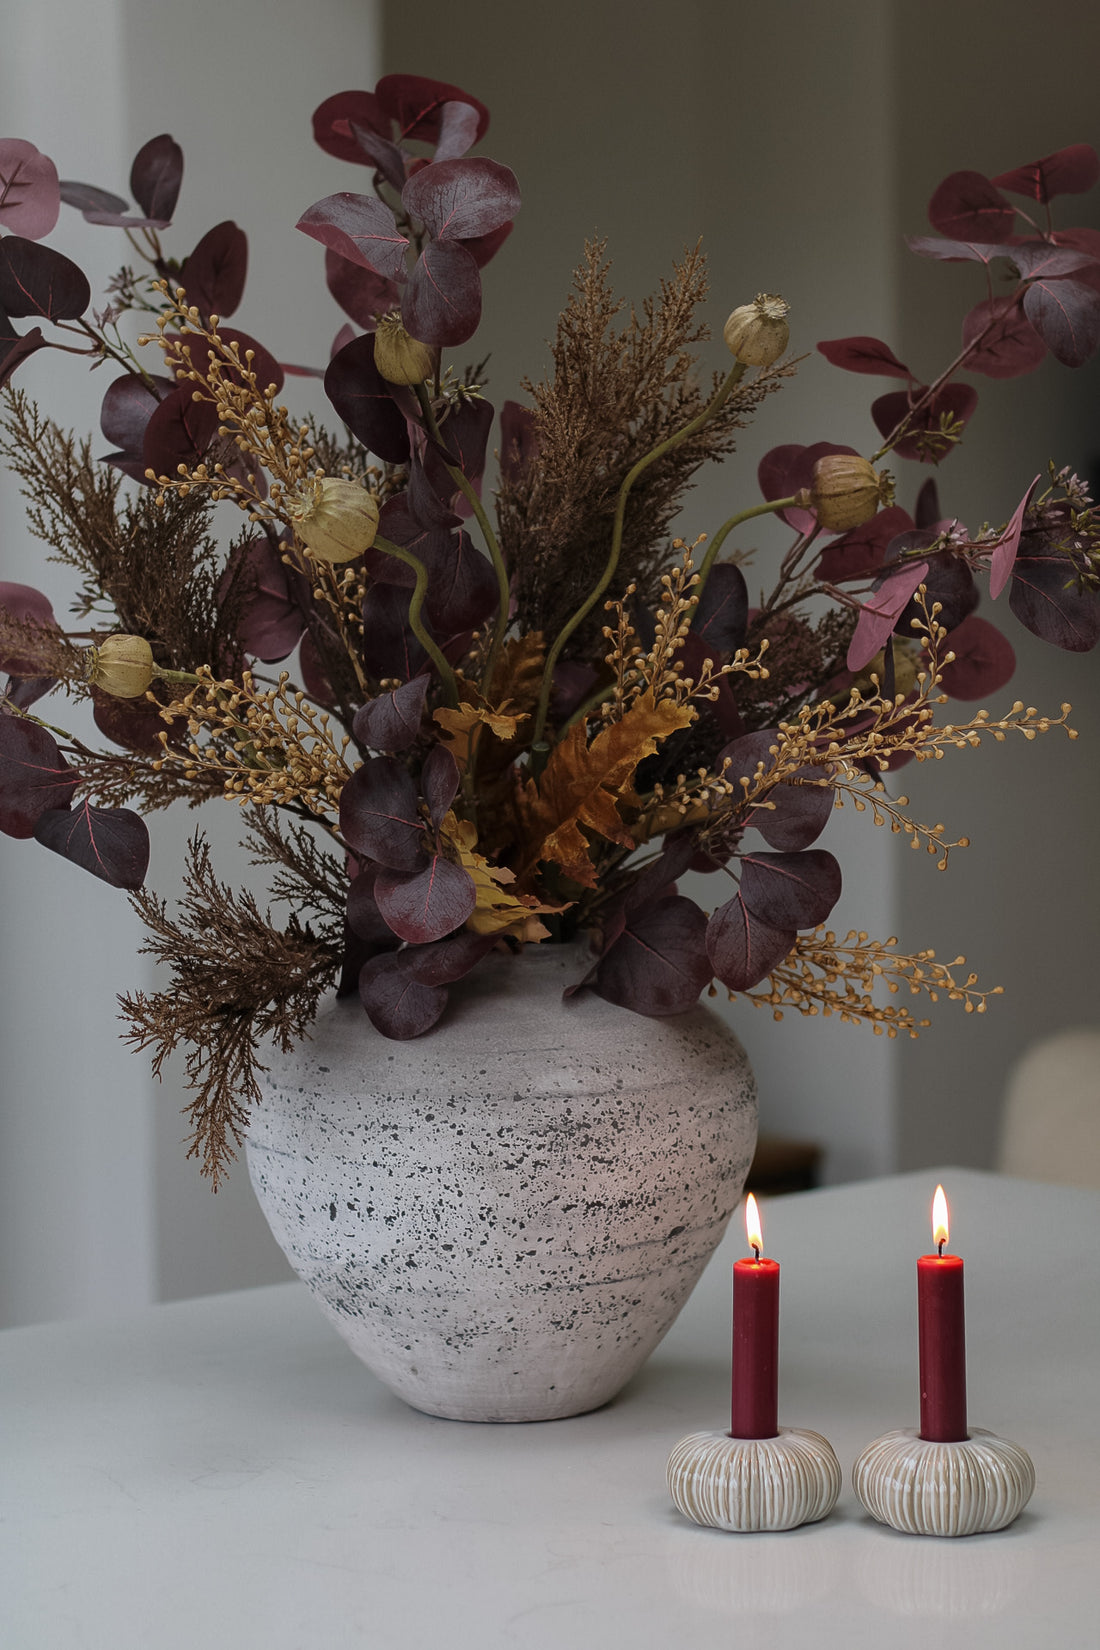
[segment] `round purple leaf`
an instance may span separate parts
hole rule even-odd
[[[954,661],[941,667],[941,683],[943,690],[953,698],[963,701],[973,701],[983,699],[1004,687],[1014,674],[1016,662],[1014,651],[1007,638],[994,626],[976,614],[971,614],[947,638],[948,647],[955,655]]]
[[[434,143],[441,133],[447,104],[458,102],[476,109],[478,118],[474,141],[480,140],[489,126],[489,111],[481,102],[455,85],[416,75],[397,73],[384,76],[378,82],[374,93],[384,114],[398,123],[401,138],[413,137]]]
[[[402,192],[402,202],[406,209],[422,221],[432,236],[439,239],[457,240],[488,235],[514,218],[521,204],[517,179],[509,168],[486,157],[440,161],[417,172],[408,180]]]
[[[374,896],[383,919],[395,934],[412,944],[426,944],[443,938],[462,926],[475,908],[477,896],[473,880],[466,871],[435,853],[421,871],[407,873],[386,868],[379,871],[374,887]]]
[[[48,810],[67,809],[79,777],[62,756],[56,743],[46,729],[26,718],[0,713],[0,831],[17,838],[27,838],[33,835],[37,821]]]
[[[131,193],[147,218],[169,222],[174,212],[182,180],[184,162],[182,148],[166,133],[153,138],[140,149],[133,162],[130,178]]]
[[[410,454],[408,431],[406,421],[374,363],[374,335],[369,333],[349,341],[330,361],[324,380],[325,392],[337,413],[360,442],[385,462],[397,464],[407,462]]]
[[[143,885],[150,855],[149,831],[139,814],[124,808],[98,808],[85,800],[71,810],[51,809],[39,818],[33,834],[40,843],[116,888],[135,890]]]
[[[76,264],[52,248],[15,235],[9,235],[0,240],[0,308],[13,317],[36,316],[52,321],[79,319],[91,303],[91,290],[87,278]]]
[[[352,262],[331,249],[325,249],[325,274],[328,290],[339,306],[364,330],[373,332],[381,315],[399,306],[400,291],[396,283],[357,263]]]
[[[654,1018],[687,1012],[692,1007],[713,974],[706,950],[707,917],[694,902],[677,894],[630,913],[620,935],[603,956],[596,972],[594,990],[608,1001]]]
[[[380,752],[394,752],[406,749],[413,744],[419,735],[429,681],[427,675],[421,675],[367,702],[357,710],[353,724],[353,735],[361,745]]]
[[[422,1034],[437,1022],[447,1006],[448,992],[445,987],[425,986],[414,979],[409,966],[410,952],[401,952],[397,956],[385,955],[375,957],[364,963],[359,976],[359,996],[371,1023],[384,1035],[394,1040],[405,1040]]]
[[[54,163],[31,143],[21,139],[0,139],[0,230],[32,240],[39,240],[53,229],[59,216],[61,196],[57,171]]]
[[[741,897],[748,911],[779,930],[812,928],[826,919],[840,896],[842,880],[840,866],[832,854],[822,849],[808,849],[801,852],[751,854],[743,857],[741,867]]]
[[[390,280],[402,281],[406,274],[405,256],[408,240],[398,229],[393,213],[382,201],[370,196],[343,191],[324,198],[310,207],[298,222],[297,228],[350,261],[363,266]]]
[[[959,240],[1000,243],[1008,240],[1014,230],[1016,211],[987,177],[975,171],[960,171],[950,175],[940,184],[929,203],[928,216],[933,227],[946,236]]]
[[[796,940],[796,931],[777,929],[749,912],[740,893],[712,914],[706,930],[706,947],[709,960],[718,979],[732,991],[747,991],[759,983],[787,956]]]
[[[414,872],[424,863],[426,827],[419,813],[417,788],[408,772],[400,762],[389,756],[378,756],[367,759],[344,786],[340,801],[340,830],[350,850],[358,857],[401,872]]]
[[[204,318],[214,315],[223,318],[233,313],[241,303],[247,274],[248,256],[247,237],[234,221],[228,220],[216,225],[204,235],[182,266],[178,283],[185,288],[188,304],[196,306]]]
[[[412,337],[426,344],[445,347],[464,343],[476,331],[481,315],[481,282],[476,259],[461,245],[452,239],[429,242],[418,260],[407,283],[402,303],[402,319]]]

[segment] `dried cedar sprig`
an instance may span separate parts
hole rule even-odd
[[[131,898],[150,935],[139,949],[171,967],[172,983],[167,990],[151,994],[141,992],[118,999],[131,1028],[123,1035],[138,1048],[153,1048],[153,1072],[160,1077],[165,1060],[182,1043],[189,1045],[185,1063],[190,1087],[196,1092],[186,1111],[193,1128],[188,1150],[217,1188],[243,1139],[252,1107],[261,1097],[255,1073],[264,1068],[258,1056],[259,1041],[270,1038],[286,1053],[309,1032],[322,993],[334,980],[341,960],[342,946],[313,932],[294,915],[282,931],[261,913],[251,893],[237,893],[215,877],[206,840],[198,833],[189,844],[184,873],[184,891],[177,919],[168,915],[166,903],[144,889]]]
[[[611,290],[602,240],[588,243],[551,350],[554,369],[550,381],[526,386],[534,401],[539,457],[519,475],[503,481],[498,500],[501,546],[515,578],[521,627],[554,636],[594,586],[604,568],[620,484],[636,462],[690,422],[710,399],[719,381],[706,389],[695,380],[695,345],[708,336],[696,313],[707,292],[705,261],[699,248],[687,252],[656,298],[649,299],[618,329],[614,324],[623,307]],[[650,595],[665,565],[668,527],[694,474],[703,463],[733,451],[735,433],[789,369],[775,367],[736,387],[718,414],[692,438],[651,466],[632,490],[626,511],[618,578]],[[581,653],[600,625],[595,614],[572,637],[567,653]]]

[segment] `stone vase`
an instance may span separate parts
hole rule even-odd
[[[258,1199],[282,1249],[335,1327],[372,1371],[413,1407],[439,1416],[478,1421],[548,1421],[604,1405],[630,1379],[669,1329],[719,1241],[740,1195],[756,1140],[756,1094],[751,1068],[735,1035],[706,1007],[663,1020],[640,1017],[587,992],[563,1000],[563,988],[583,974],[583,958],[571,946],[546,946],[488,959],[456,988],[445,1021],[420,1039],[394,1043],[375,1031],[354,998],[321,1012],[311,1037],[287,1056],[273,1055],[246,1141],[249,1170]]]

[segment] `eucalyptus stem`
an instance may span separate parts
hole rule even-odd
[[[493,637],[481,683],[482,690],[488,692],[499,654],[508,626],[511,601],[511,589],[506,566],[498,541],[478,493],[462,469],[448,462],[441,432],[425,384],[419,383],[415,390],[427,431],[441,451],[448,472],[468,501],[480,528],[496,574],[498,586],[498,610]]]
[[[730,532],[740,524],[750,519],[796,506],[800,496],[796,495],[764,503],[739,512],[727,519],[717,531],[710,542],[700,566],[692,593],[697,607],[721,546]]]
[[[428,572],[422,561],[406,548],[397,545],[380,536],[376,536],[372,547],[402,562],[414,571],[416,580],[409,607],[409,624],[415,636],[435,665],[440,675],[448,702],[454,708],[458,707],[459,699],[456,679],[452,668],[436,643],[425,628],[421,615],[422,604],[428,587]]]
[[[620,558],[627,501],[632,487],[648,467],[697,433],[720,409],[745,372],[745,364],[737,361],[708,405],[684,427],[639,459],[625,477],[619,489],[608,557],[602,575],[591,593],[566,623],[547,655],[533,733],[532,746],[542,746],[552,687],[553,670],[566,642],[606,591],[615,573]]]

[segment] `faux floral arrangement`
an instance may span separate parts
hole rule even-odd
[[[958,445],[978,397],[959,372],[1009,378],[1053,355],[1078,366],[1100,342],[1100,233],[1052,227],[1050,199],[1090,188],[1100,175],[1096,153],[1078,145],[993,179],[961,171],[939,186],[917,254],[981,265],[985,292],[964,320],[960,354],[926,383],[876,338],[852,336],[816,346],[835,367],[896,381],[870,408],[879,439],[869,458],[833,442],[776,446],[761,463],[757,498],[693,546],[668,536],[684,491],[701,465],[731,453],[737,431],[794,373],[784,300],[766,294],[733,310],[723,332],[727,366],[705,388],[695,375],[706,277],[701,253],[688,251],[656,297],[625,313],[611,292],[602,244],[589,245],[552,341],[552,374],[501,409],[495,521],[482,490],[494,418],[479,369],[446,357],[479,327],[482,266],[505,245],[521,201],[510,169],[469,152],[486,134],[488,111],[462,89],[414,76],[387,75],[376,89],[330,97],[313,115],[321,149],[371,170],[373,193],[336,193],[308,208],[297,226],[324,246],[327,288],[348,316],[323,377],[337,432],[294,421],[280,399],[290,366],[223,320],[242,302],[248,247],[234,222],[219,223],[179,262],[162,247],[182,181],[182,151],[167,134],[141,148],[129,179],[136,207],[97,187],[65,181],[29,142],[0,141],[0,371],[5,382],[31,352],[55,346],[115,369],[102,401],[103,459],[8,388],[3,451],[27,494],[32,529],[79,577],[75,624],[64,629],[38,590],[0,583],[0,824],[130,892],[172,985],[123,1000],[131,1039],[162,1060],[187,1045],[194,1149],[216,1183],[248,1121],[260,1040],[305,1037],[324,990],[358,991],[369,1019],[388,1038],[417,1036],[440,1020],[450,988],[490,951],[589,935],[592,954],[580,988],[647,1015],[683,1012],[714,982],[751,1002],[916,1034],[909,994],[945,995],[981,1012],[988,993],[932,956],[825,927],[842,885],[839,863],[815,844],[835,805],[852,805],[946,863],[954,841],[912,819],[882,777],[911,759],[1067,723],[1024,706],[942,720],[946,699],[972,701],[1005,687],[1015,666],[1010,643],[976,608],[980,575],[1028,629],[1063,648],[1087,650],[1100,638],[1100,522],[1081,482],[1064,471],[1031,482],[1010,522],[971,533],[942,508],[932,478],[902,508],[883,460],[938,466]],[[192,838],[178,915],[143,887],[150,845],[144,814],[218,796],[238,802],[286,923],[216,878],[203,837]],[[141,265],[119,270],[99,311],[79,266],[45,243],[63,203],[123,232]],[[743,570],[746,523],[768,512],[792,531],[773,588],[753,603]],[[91,697],[105,748],[94,749],[44,718],[39,702],[53,690]],[[675,889],[688,868],[714,874],[710,913]],[[227,502],[243,512],[239,532],[223,537]]]

